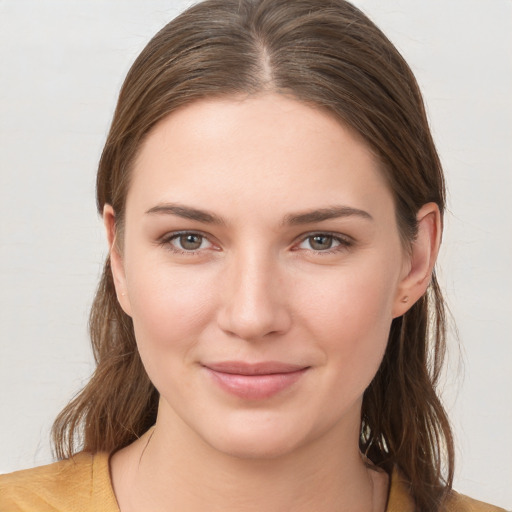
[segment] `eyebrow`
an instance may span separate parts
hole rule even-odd
[[[283,220],[283,224],[294,225],[298,225],[324,221],[337,218],[350,217],[355,216],[372,221],[373,217],[367,212],[363,210],[347,206],[333,206],[331,207],[317,209],[295,214],[286,215]]]
[[[146,211],[146,214],[163,214],[174,215],[183,218],[193,220],[204,223],[213,224],[225,224],[224,220],[213,213],[182,205],[170,203],[163,204],[160,204],[153,207]]]
[[[298,225],[319,222],[331,219],[356,216],[368,220],[373,220],[373,217],[367,212],[363,210],[347,206],[333,206],[331,207],[317,209],[286,215],[282,221],[282,225]],[[172,203],[163,203],[155,206],[146,211],[146,214],[159,214],[174,215],[183,218],[209,224],[225,225],[226,223],[222,218],[210,212],[183,205]]]

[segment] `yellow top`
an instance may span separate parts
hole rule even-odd
[[[74,458],[35,468],[16,472],[0,476],[0,512],[120,512],[112,487],[109,470],[109,456],[106,452],[93,455],[86,453],[79,453]],[[388,501],[386,512],[414,512],[413,503],[408,493],[406,483],[401,480],[397,471],[392,474]],[[458,494],[454,492],[444,512],[505,512],[504,510]]]

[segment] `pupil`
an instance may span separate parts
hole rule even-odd
[[[313,236],[311,241],[310,244],[313,249],[322,250],[328,249],[331,247],[332,243],[332,236],[318,235],[317,236]]]
[[[194,250],[198,249],[201,245],[201,240],[202,242],[201,236],[193,234],[188,234],[190,235],[182,235],[180,238],[180,243],[183,248],[187,250]]]

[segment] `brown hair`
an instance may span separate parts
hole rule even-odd
[[[420,92],[411,70],[393,45],[364,14],[345,0],[207,0],[185,11],[165,27],[148,43],[126,76],[99,166],[97,181],[97,203],[100,214],[106,202],[114,207],[118,233],[121,229],[132,164],[143,139],[159,120],[178,108],[202,97],[251,94],[267,90],[284,93],[327,111],[360,134],[377,155],[395,200],[398,224],[404,242],[410,244],[416,235],[416,213],[425,202],[436,202],[443,213],[445,196],[441,165],[431,136]],[[453,443],[448,419],[435,391],[445,349],[445,320],[442,296],[434,274],[428,291],[407,313],[392,322],[387,349],[379,371],[363,396],[360,450],[389,473],[396,465],[408,481],[418,511],[437,511],[451,487],[454,461]],[[97,368],[88,384],[60,414],[52,430],[57,457],[72,456],[76,443],[84,450],[113,452],[131,443],[155,422],[159,395],[145,372],[137,350],[131,318],[123,312],[117,301],[108,258],[90,316],[90,329]]]

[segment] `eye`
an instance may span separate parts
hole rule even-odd
[[[204,238],[200,235],[193,233],[189,233],[187,234],[183,234],[178,236],[171,241],[178,245],[180,249],[183,249],[188,251],[192,251],[200,249],[204,242]]]
[[[178,233],[172,233],[167,236],[163,237],[160,243],[169,248],[174,252],[181,253],[194,253],[204,249],[212,248],[213,244],[202,234],[194,232],[182,232]]]
[[[335,241],[332,235],[319,234],[319,235],[310,236],[306,240],[310,247],[314,250],[324,250],[331,249]]]
[[[297,247],[297,249],[302,249],[317,252],[325,252],[330,253],[350,247],[353,242],[348,237],[346,238],[340,235],[336,235],[327,233],[316,233],[306,237],[301,241]]]

